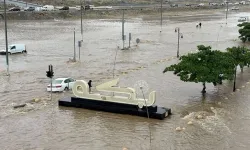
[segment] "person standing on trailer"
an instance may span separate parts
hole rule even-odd
[[[89,80],[88,84],[89,88],[89,93],[91,93],[92,81],[93,80]]]

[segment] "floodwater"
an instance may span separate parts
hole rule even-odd
[[[248,13],[233,13],[226,22],[224,15],[203,18],[202,15],[196,18],[188,19],[168,18],[171,20],[164,20],[161,33],[161,28],[158,21],[143,20],[138,18],[127,20],[125,24],[125,31],[128,40],[128,33],[132,32],[131,50],[124,51],[120,50],[122,46],[121,37],[121,25],[120,20],[83,20],[83,46],[80,51],[80,62],[74,63],[68,61],[73,58],[74,48],[74,28],[76,28],[76,41],[81,40],[80,29],[80,21],[65,21],[61,20],[43,21],[18,21],[8,22],[9,43],[26,43],[28,54],[10,55],[10,77],[5,77],[5,56],[0,56],[0,69],[1,73],[0,80],[0,149],[12,150],[27,149],[47,150],[54,149],[118,150],[125,147],[131,150],[175,150],[225,149],[238,150],[245,150],[250,144],[250,121],[249,96],[250,88],[249,79],[250,71],[247,67],[242,74],[238,70],[237,79],[237,91],[232,93],[232,82],[226,82],[222,85],[214,87],[210,84],[207,85],[207,93],[204,98],[200,92],[202,88],[201,84],[185,83],[171,73],[162,74],[163,69],[171,64],[176,63],[177,35],[174,31],[178,26],[184,38],[180,40],[180,56],[196,50],[196,46],[200,44],[209,45],[216,49],[224,50],[225,48],[241,44],[238,38],[237,18]],[[172,108],[173,115],[165,120],[157,120],[125,115],[81,109],[58,107],[57,100],[61,97],[71,95],[71,92],[57,93],[53,94],[53,100],[48,99],[50,94],[46,92],[46,86],[50,81],[46,76],[49,63],[54,66],[55,77],[72,77],[76,79],[93,80],[93,85],[112,79],[116,51],[117,55],[114,75],[120,78],[120,86],[133,87],[138,80],[147,81],[149,90],[145,91],[146,95],[152,90],[157,90],[157,105]],[[4,23],[0,22],[1,41],[0,46],[4,50]],[[25,108],[13,109],[13,105],[27,103]],[[207,115],[204,119],[194,119],[200,113]],[[202,21],[202,28],[198,29],[195,26],[198,21]],[[28,103],[34,98],[40,98],[41,101],[34,103]],[[181,131],[175,131],[176,127],[186,128]],[[136,38],[142,41],[136,46]],[[76,55],[78,60],[78,48],[76,44]],[[188,125],[187,121],[192,121],[194,125]],[[128,47],[128,41],[124,45]]]

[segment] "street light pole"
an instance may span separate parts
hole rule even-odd
[[[178,42],[177,45],[177,58],[179,58],[179,48],[180,38],[183,38],[183,34],[181,32],[180,34],[180,29],[181,28],[177,27],[175,28],[175,32],[177,32],[177,37],[178,35],[177,42]]]
[[[74,29],[74,56],[73,60],[75,63],[76,59],[76,54],[75,41],[75,27]]]
[[[234,81],[233,92],[235,92],[236,88],[236,76],[237,70],[237,66],[235,66],[235,68]]]
[[[159,32],[162,32],[162,6],[163,0],[161,0],[161,31]]]
[[[228,11],[228,0],[226,3],[227,10],[226,11],[226,23],[227,25],[227,21]]]
[[[83,15],[82,17],[83,6],[82,3],[83,5],[82,0],[81,1],[81,30],[82,42],[83,40],[83,32],[82,19]]]
[[[5,0],[4,1],[4,12],[5,26],[5,37],[6,51],[6,58],[7,72],[7,76],[11,75],[9,73],[9,61],[8,54],[9,56],[8,51],[8,42],[7,27],[7,21],[6,8],[6,4]]]
[[[123,46],[123,50],[124,48],[125,37],[124,34],[124,8],[123,10],[122,23],[122,34]]]
[[[178,40],[177,53],[177,58],[179,58],[179,42],[180,34],[180,30],[179,27],[177,33],[178,31],[177,35],[178,33]]]

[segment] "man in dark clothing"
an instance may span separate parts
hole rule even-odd
[[[89,94],[91,91],[92,83],[91,85],[92,81],[93,80],[89,80],[88,84],[89,88]]]
[[[201,27],[201,23],[199,23],[200,29]]]

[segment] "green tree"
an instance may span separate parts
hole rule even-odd
[[[216,87],[217,83],[221,84],[223,79],[224,80],[232,80],[234,76],[234,67],[233,60],[230,56],[229,53],[223,52],[216,50],[211,50],[210,46],[207,47],[203,45],[199,45],[198,48],[198,52],[196,53],[191,53],[180,58],[181,61],[177,64],[175,64],[165,68],[166,69],[162,72],[164,73],[168,71],[174,71],[174,75],[175,74],[180,77],[181,80],[185,82],[193,82],[197,83],[200,82],[203,84],[203,88],[202,93],[206,93],[206,83],[213,83]]]
[[[239,29],[239,31],[240,37],[239,35],[240,41],[241,39],[244,43],[250,40],[249,37],[250,39],[250,23],[248,22],[244,22],[240,24],[237,25],[242,28]]]
[[[227,48],[227,51],[231,57],[232,57],[234,61],[233,62],[236,68],[239,65],[241,69],[241,72],[243,72],[243,68],[244,66],[248,66],[249,68],[250,60],[250,53],[249,49],[248,49],[244,47],[239,47],[239,46],[237,47]]]

